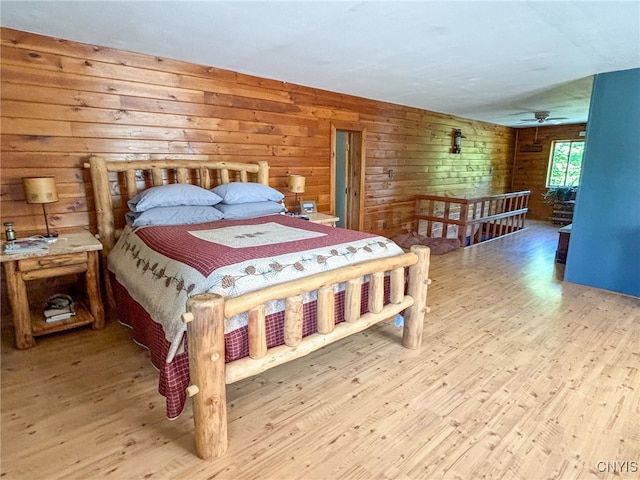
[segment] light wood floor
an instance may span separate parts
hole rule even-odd
[[[165,420],[163,398],[157,394],[156,376],[145,351],[131,341],[128,330],[112,320],[104,331],[82,329],[39,339],[37,346],[27,351],[13,350],[10,326],[2,329],[1,475],[3,479],[323,479],[457,479],[640,478],[640,299],[561,282],[562,267],[553,263],[558,229],[533,222],[524,232],[469,249],[432,258],[431,307],[420,352],[401,348],[398,329],[387,323],[261,375],[229,386],[230,448],[224,458],[211,462],[200,461],[193,453],[191,406],[175,421]],[[637,462],[619,466],[615,475],[612,462]]]

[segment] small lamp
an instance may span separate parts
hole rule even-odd
[[[305,193],[305,177],[301,175],[288,175],[288,191],[295,193],[295,201],[296,209],[298,206],[298,193]]]
[[[58,233],[50,233],[45,205],[48,203],[53,203],[58,201],[58,196],[54,177],[29,177],[22,179],[25,194],[27,203],[32,204],[42,204],[43,211],[47,232],[45,238],[50,239],[54,239],[58,237]]]
[[[462,138],[466,138],[462,133],[461,129],[454,129],[453,140],[453,144],[452,153],[456,154],[460,154],[461,152],[461,148]]]

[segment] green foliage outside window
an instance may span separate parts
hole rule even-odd
[[[556,141],[553,146],[553,150],[547,183],[550,188],[557,187],[571,186],[576,187],[579,185],[582,159],[584,150],[584,141]]]

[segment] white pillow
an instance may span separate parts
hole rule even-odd
[[[128,206],[131,211],[136,212],[142,212],[152,208],[174,206],[212,206],[222,201],[221,197],[213,192],[198,186],[189,184],[170,184],[160,186],[152,187],[141,192],[128,201]]]
[[[219,185],[211,190],[222,198],[222,203],[229,204],[241,204],[243,203],[269,201],[278,202],[284,198],[284,194],[267,185],[253,182],[230,182],[230,183]]]
[[[220,203],[213,207],[223,213],[225,219],[241,219],[258,217],[282,212],[286,211],[283,205],[279,203],[271,201],[263,201],[261,202],[253,202],[238,204],[232,204]]]
[[[142,212],[128,212],[126,215],[127,223],[134,227],[154,225],[174,225],[203,223],[215,221],[219,220],[223,218],[223,213],[212,206],[171,206],[167,207],[157,207],[146,210]]]

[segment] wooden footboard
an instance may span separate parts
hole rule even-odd
[[[187,330],[191,384],[186,391],[193,401],[196,447],[198,455],[205,460],[223,455],[227,448],[226,385],[302,356],[340,339],[363,330],[374,324],[405,311],[402,343],[406,348],[417,349],[421,344],[424,321],[428,309],[426,305],[429,263],[429,248],[422,246],[413,246],[410,253],[356,264],[296,281],[280,284],[255,292],[229,299],[213,294],[200,294],[189,298],[183,319],[187,324]],[[248,311],[249,357],[225,364],[224,319]],[[284,330],[285,345],[267,349],[265,330],[265,302],[282,298],[286,299]],[[318,293],[317,308],[318,333],[302,338],[302,294],[316,289]],[[345,281],[345,322],[335,325],[334,286]],[[361,290],[365,276],[369,276],[369,297],[368,313],[360,315]],[[390,302],[384,305],[384,276],[387,271],[390,276]],[[405,295],[405,267],[409,267],[409,285]]]

